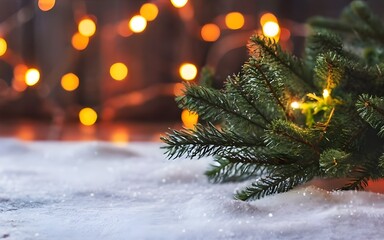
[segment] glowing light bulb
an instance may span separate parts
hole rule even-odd
[[[180,66],[179,71],[179,73],[182,79],[187,81],[192,80],[197,76],[197,68],[194,64],[190,63],[184,63]]]
[[[79,84],[79,79],[75,74],[71,73],[66,73],[61,79],[61,85],[64,90],[69,91],[73,91],[78,88]]]
[[[181,117],[183,124],[185,128],[189,128],[190,129],[195,127],[195,126],[198,122],[198,114],[195,112],[191,111],[187,109],[184,109],[181,114]]]
[[[201,32],[201,36],[203,40],[209,42],[213,42],[217,40],[220,36],[220,29],[216,24],[210,23],[211,24],[206,24],[202,27]]]
[[[85,18],[81,20],[78,25],[78,32],[84,36],[89,37],[93,36],[95,34],[96,30],[96,24],[92,19],[88,18]]]
[[[95,123],[97,119],[97,115],[96,111],[91,108],[87,107],[82,109],[81,110],[79,113],[79,119],[82,124],[87,126],[91,126],[91,125],[95,124]]]
[[[265,25],[265,23],[269,22],[273,22],[278,23],[277,17],[274,14],[270,13],[266,13],[262,15],[260,19],[260,22],[261,26]]]
[[[111,77],[115,80],[120,81],[126,78],[126,77],[128,73],[128,69],[126,65],[122,63],[118,62],[119,63],[114,63],[110,68],[110,73]]]
[[[293,101],[290,105],[292,109],[296,109],[300,108],[300,103],[296,101]]]
[[[78,32],[72,36],[72,42],[71,40],[72,45],[75,49],[80,51],[85,49],[88,46],[89,42],[89,38],[83,35]]]
[[[267,22],[262,26],[263,32],[263,34],[267,37],[273,38],[277,36],[280,32],[280,28],[278,24],[278,23],[270,21],[268,22]]]
[[[328,89],[324,89],[323,92],[323,98],[325,99],[329,97],[330,95],[330,93]]]
[[[40,10],[44,11],[48,11],[52,9],[53,8],[55,4],[55,0],[39,0],[38,2],[38,6]]]
[[[147,21],[143,16],[137,15],[133,17],[132,17],[130,21],[129,22],[129,27],[131,30],[132,31],[136,33],[139,33],[144,31],[147,25]]]
[[[245,21],[244,17],[241,13],[237,12],[230,12],[232,13],[228,13],[225,17],[225,23],[228,28],[234,30],[241,29],[244,25]]]
[[[40,79],[40,74],[38,70],[34,68],[31,68],[27,70],[25,74],[25,82],[28,86],[32,86],[36,84],[37,84]]]
[[[4,38],[0,38],[0,56],[2,56],[6,53],[7,49],[7,43],[5,39]]]
[[[140,15],[144,17],[147,21],[153,21],[157,16],[159,11],[158,8],[155,4],[151,3],[146,3],[142,5],[140,9]]]
[[[171,0],[172,5],[177,8],[181,8],[185,6],[187,4],[188,0]]]

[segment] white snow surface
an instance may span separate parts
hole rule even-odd
[[[233,193],[247,184],[243,183],[217,184],[209,183],[204,174],[212,159],[191,160],[187,159],[167,160],[160,143],[130,143],[120,146],[105,142],[22,142],[14,139],[2,138],[0,142],[0,239],[118,239],[270,239],[384,239],[384,195],[368,192],[330,192],[311,186],[301,187],[285,193],[250,202],[244,202],[233,199]]]

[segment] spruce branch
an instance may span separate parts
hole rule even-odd
[[[384,137],[384,97],[381,98],[369,96],[368,94],[362,94],[359,98],[356,104],[357,110],[359,113],[360,117],[370,124],[372,127],[378,130],[378,134],[380,137]]]

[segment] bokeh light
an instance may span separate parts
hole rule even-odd
[[[24,91],[27,87],[25,80],[26,70],[27,72],[28,68],[26,65],[22,64],[19,64],[15,66],[13,71],[14,75],[12,82],[12,87],[15,91],[20,92]]]
[[[296,101],[293,101],[290,105],[292,109],[296,109],[300,108],[300,103]]]
[[[261,26],[265,25],[265,23],[269,22],[273,22],[278,23],[277,17],[274,14],[270,13],[265,13],[261,16],[260,21]]]
[[[25,82],[28,86],[32,86],[38,83],[40,79],[40,73],[37,69],[33,68],[31,68],[27,70],[25,74]]]
[[[171,0],[172,5],[177,8],[181,8],[185,6],[188,2],[188,0]]]
[[[140,9],[140,15],[144,17],[147,21],[153,21],[157,16],[159,11],[158,8],[155,4],[151,3],[146,3],[142,5]]]
[[[126,78],[126,77],[128,73],[128,69],[126,65],[120,62],[119,62],[111,65],[110,69],[110,73],[111,77],[115,80],[120,81]]]
[[[203,40],[209,42],[213,42],[217,40],[220,36],[220,29],[216,24],[210,23],[209,24],[205,24],[201,29],[201,36]]]
[[[268,22],[267,22],[262,26],[263,32],[263,34],[267,37],[273,38],[278,36],[280,32],[280,28],[278,24],[278,23],[270,21]]]
[[[137,15],[133,17],[132,17],[130,21],[129,22],[129,27],[131,30],[132,31],[136,33],[139,33],[144,31],[147,25],[147,21],[143,16]]]
[[[85,49],[88,45],[89,41],[89,38],[85,36],[84,36],[78,32],[72,36],[72,42],[71,40],[72,45],[75,49],[80,51]]]
[[[66,73],[61,79],[61,85],[64,90],[69,91],[73,91],[78,88],[79,84],[79,79],[75,74],[71,73]]]
[[[194,64],[190,63],[184,63],[180,66],[179,71],[180,77],[184,80],[188,81],[191,80],[195,79],[195,78],[197,75],[197,68]]]
[[[6,53],[7,49],[7,43],[5,39],[4,38],[0,38],[0,56],[2,56]]]
[[[38,2],[38,6],[40,10],[44,11],[48,11],[52,9],[53,8],[55,4],[55,0],[39,0]]]
[[[194,128],[197,123],[198,123],[198,114],[195,112],[191,111],[187,109],[184,109],[181,114],[181,119],[184,127],[190,129]]]
[[[97,119],[97,115],[96,111],[91,108],[87,107],[82,109],[81,109],[79,113],[79,119],[81,123],[82,124],[88,126],[92,126],[90,125],[96,124],[95,123]]]
[[[85,18],[81,20],[78,25],[78,32],[84,36],[89,37],[93,36],[95,34],[96,30],[96,24],[92,19],[88,18]]]
[[[237,12],[230,12],[232,13],[228,13],[225,17],[225,23],[228,28],[234,30],[241,29],[244,25],[245,21],[244,17],[241,13]]]

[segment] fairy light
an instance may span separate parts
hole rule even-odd
[[[79,119],[82,125],[89,126],[94,125],[97,119],[97,115],[96,111],[91,108],[87,107],[82,109],[81,109],[79,113]]]
[[[110,74],[113,79],[119,81],[123,80],[127,77],[128,73],[128,69],[126,65],[120,62],[119,62],[112,64],[110,68]]]
[[[83,35],[78,32],[72,36],[71,44],[72,43],[73,48],[80,51],[85,49],[88,46],[89,42],[89,38]]]
[[[278,36],[280,32],[280,28],[278,23],[270,21],[268,21],[262,26],[263,34],[267,37],[274,38]]]
[[[78,25],[78,32],[84,36],[89,37],[93,36],[95,34],[96,30],[96,24],[92,19],[88,18],[85,18],[81,20]]]
[[[52,9],[55,5],[55,0],[39,0],[38,2],[38,6],[41,11],[48,11]]]
[[[213,42],[217,40],[220,36],[220,29],[216,24],[210,23],[209,24],[205,24],[201,29],[201,36],[203,40],[209,42]]]
[[[235,30],[240,29],[244,26],[245,20],[243,14],[242,14],[238,12],[230,12],[232,13],[228,13],[225,17],[225,23],[228,28],[232,30]]]
[[[262,15],[260,19],[260,25],[262,26],[266,24],[268,22],[273,22],[278,23],[277,17],[274,14],[270,13],[266,13]]]
[[[79,79],[75,74],[71,73],[66,73],[61,79],[61,85],[64,90],[69,91],[73,91],[77,89],[79,85]]]
[[[177,8],[181,8],[185,6],[188,2],[188,0],[170,0],[173,6]]]
[[[138,33],[143,32],[146,28],[147,24],[147,20],[142,16],[138,15],[134,16],[133,16],[129,22],[129,27],[133,32]]]
[[[296,101],[293,101],[290,105],[292,109],[299,109],[300,107],[300,103]]]
[[[40,73],[37,69],[33,68],[31,68],[27,70],[25,74],[25,82],[28,86],[32,86],[38,83],[40,79]]]
[[[159,11],[157,6],[155,4],[151,3],[146,3],[142,5],[140,9],[140,15],[146,19],[148,21],[153,21],[157,16]]]
[[[330,93],[328,89],[324,89],[323,92],[323,98],[326,99],[330,96]]]
[[[179,71],[179,73],[182,79],[188,81],[195,79],[195,78],[197,75],[197,68],[194,64],[190,63],[184,63],[180,66]]]
[[[187,128],[191,129],[195,127],[195,126],[198,122],[198,114],[195,112],[191,111],[187,109],[184,109],[181,114],[181,119],[185,128]]]
[[[0,38],[0,56],[2,56],[6,53],[7,49],[7,43],[5,39],[4,38]]]

